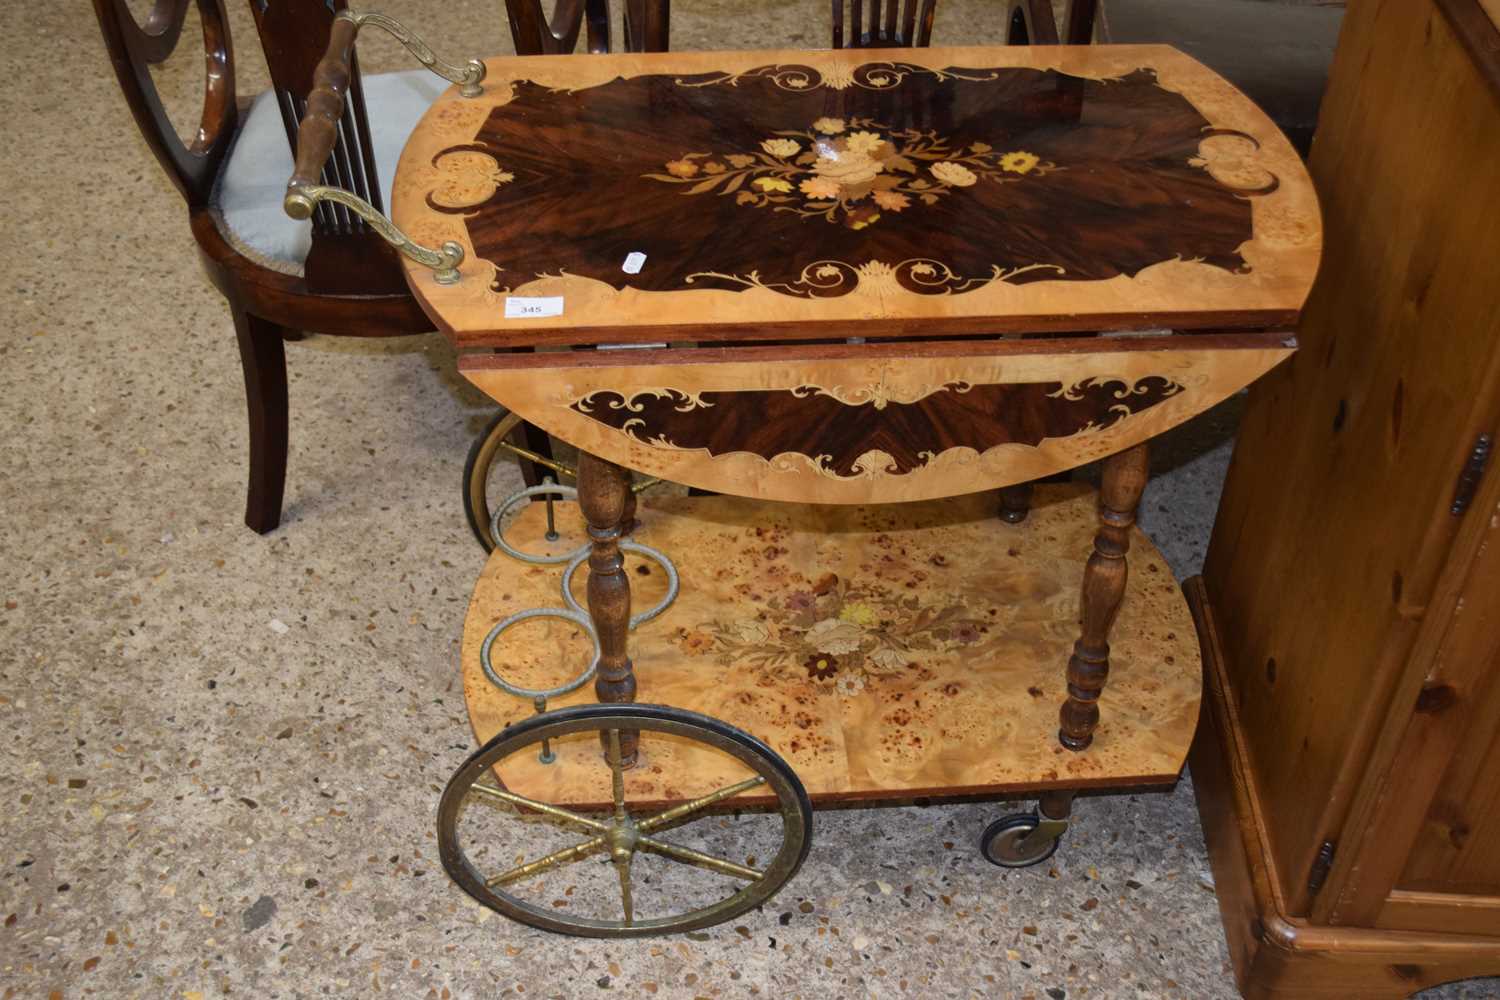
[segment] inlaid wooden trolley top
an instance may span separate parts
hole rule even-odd
[[[439,285],[430,270],[408,263],[412,286],[433,318],[461,347],[768,338],[1272,328],[1294,322],[1315,274],[1322,239],[1316,196],[1296,152],[1255,105],[1203,65],[1166,46],[1043,47],[675,53],[494,59],[479,98],[463,98],[452,88],[430,108],[405,149],[395,183],[393,219],[419,243],[459,242],[467,253],[457,284]]]
[[[1170,47],[1044,47],[643,54],[493,59],[478,97],[446,92],[412,133],[394,181],[393,220],[417,243],[452,246],[406,267],[415,296],[461,350],[460,371],[517,417],[579,449],[576,498],[589,535],[560,575],[536,555],[559,538],[536,505],[510,523],[531,566],[493,556],[471,605],[464,648],[466,702],[483,747],[451,781],[439,811],[444,867],[477,899],[539,927],[610,935],[704,926],[723,917],[713,908],[651,926],[634,924],[630,862],[640,845],[750,881],[724,913],[757,905],[801,863],[811,803],[1045,790],[1039,813],[1006,817],[984,834],[985,856],[1007,866],[1044,861],[1063,832],[1074,789],[1175,781],[1198,715],[1200,673],[1186,609],[1164,563],[1132,526],[1149,470],[1144,442],[1245,386],[1296,349],[1291,332],[1318,267],[1321,236],[1316,197],[1298,157],[1267,117],[1227,82]],[[460,846],[459,811],[469,793],[583,822],[593,837],[498,873],[476,867]],[[784,837],[765,870],[651,840],[657,826],[738,795],[776,802]],[[623,924],[572,919],[495,889],[607,846],[619,877]],[[1005,525],[981,491],[1021,484],[1103,457],[1099,501],[1077,488],[1040,489],[1027,524],[1025,488],[1005,491]],[[730,496],[632,502],[628,469]],[[559,688],[550,672],[572,629],[594,645],[591,668]],[[532,618],[551,621],[540,640],[498,645],[502,632]],[[559,807],[613,803],[613,821],[591,821]],[[625,801],[671,807],[637,821]],[[586,558],[590,572],[583,596],[568,582]],[[1080,592],[1073,560],[1093,537]],[[832,506],[766,510],[760,499]],[[633,583],[653,610],[632,618]],[[1115,665],[1102,726],[1099,703]],[[540,750],[512,751],[542,733]]]

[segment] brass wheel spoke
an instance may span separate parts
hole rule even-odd
[[[605,846],[606,838],[602,836],[597,836],[572,847],[561,850],[534,861],[523,864],[494,876],[486,880],[486,885],[492,888],[519,880],[541,872],[562,863],[580,858]]]
[[[626,820],[627,814],[625,809],[624,786],[624,775],[619,730],[611,729],[609,733],[609,762],[612,774],[612,789],[615,817],[617,822]]]
[[[641,835],[638,842],[640,847],[648,849],[682,862],[702,866],[726,875],[750,881],[758,881],[764,876],[763,872],[689,848],[684,847]]]
[[[646,833],[671,823],[682,817],[758,786],[765,784],[766,778],[758,776],[717,790],[694,800],[680,804],[641,821],[638,825],[639,832]]]
[[[504,729],[466,760],[444,788],[437,815],[439,857],[445,870],[462,889],[487,908],[535,928],[581,936],[618,939],[691,930],[723,923],[764,904],[796,874],[806,854],[812,830],[811,803],[792,769],[762,742],[726,723],[665,705],[600,703],[553,709]],[[652,754],[644,751],[642,775],[631,776],[637,737],[647,752],[658,735],[736,760],[735,771],[686,792],[665,792],[652,773]],[[516,754],[535,756],[539,742],[581,736],[593,750],[592,763],[579,759],[579,789],[563,794],[559,771],[525,765],[525,784],[513,784],[498,767]],[[588,906],[553,898],[552,891],[586,874],[585,882],[602,877]],[[684,877],[700,891],[680,900],[649,898],[658,875],[671,884]],[[719,815],[741,808],[761,811],[777,831],[719,822]],[[716,832],[703,841],[688,834],[707,824]],[[675,865],[690,865],[704,872],[675,871]],[[538,831],[556,839],[551,842],[533,840]],[[641,851],[662,859],[643,862]]]
[[[576,479],[576,470],[565,464],[543,456],[523,447],[514,444],[506,440],[502,440],[498,447],[517,457],[548,468],[562,476],[567,476]],[[516,424],[521,422],[517,417]],[[511,424],[512,430],[515,424]]]
[[[627,854],[614,860],[619,879],[624,917],[624,926],[632,926],[634,918],[631,876],[631,856]]]
[[[608,830],[608,824],[563,808],[531,799],[509,791],[476,782],[470,786],[470,791],[476,791],[486,796],[512,804],[533,809],[544,814],[578,823],[589,829],[601,832]]]

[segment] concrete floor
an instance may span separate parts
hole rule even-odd
[[[242,527],[243,399],[231,324],[220,299],[199,272],[182,205],[139,140],[110,74],[86,3],[5,3],[0,22],[3,219],[0,355],[0,606],[0,997],[315,997],[641,996],[1230,997],[1234,994],[1189,782],[1169,794],[1087,798],[1051,867],[1008,873],[983,863],[972,844],[1002,804],[822,812],[812,853],[798,878],[763,911],[697,935],[627,944],[553,937],[504,920],[469,902],[436,862],[433,817],[440,787],[471,749],[455,657],[466,600],[483,560],[463,522],[458,485],[465,449],[490,407],[454,375],[454,354],[437,335],[367,344],[318,338],[291,345],[292,449],[284,528],[263,538]],[[1196,571],[1202,556],[1238,408],[1234,401],[1175,433],[1162,449],[1143,519],[1181,575]],[[673,29],[675,48],[811,45],[826,37],[826,7],[803,0],[736,6],[680,0]],[[445,52],[508,51],[499,0],[381,0]],[[161,81],[187,127],[202,74],[191,25]],[[999,39],[984,3],[945,3],[937,40]],[[232,1],[242,94],[256,93],[266,77],[245,3]],[[376,37],[361,49],[367,72],[405,64],[393,44]],[[1494,984],[1468,983],[1431,996],[1497,996]]]

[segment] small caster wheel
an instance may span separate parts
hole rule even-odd
[[[1010,868],[1022,868],[1038,864],[1050,858],[1055,852],[1067,825],[1067,821],[1043,820],[1035,813],[1016,813],[1001,818],[988,826],[980,838],[980,852],[986,860],[998,866]]]

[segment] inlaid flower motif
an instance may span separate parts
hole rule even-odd
[[[806,639],[819,652],[837,655],[851,653],[858,649],[863,635],[863,629],[856,625],[836,618],[828,618],[814,624],[807,632]]]
[[[785,604],[786,608],[791,611],[797,612],[809,610],[814,606],[815,599],[814,595],[806,591],[796,591],[786,597]]]
[[[865,687],[865,677],[863,673],[842,673],[835,679],[835,688],[840,695],[847,697],[852,697],[862,692]]]
[[[941,182],[956,187],[967,187],[977,183],[978,177],[974,172],[961,164],[949,161],[943,161],[932,165],[929,169],[930,173]]]
[[[771,631],[764,623],[757,620],[752,619],[736,623],[734,628],[741,641],[751,645],[762,644],[770,640],[771,636]]]
[[[715,640],[712,634],[696,630],[691,631],[683,631],[678,638],[678,644],[686,654],[693,656],[702,655],[712,650],[715,644]]]
[[[753,186],[767,192],[789,192],[793,190],[791,183],[782,179],[773,177],[762,177],[757,179],[753,182]]]
[[[835,180],[824,177],[813,177],[801,182],[799,186],[800,190],[809,197],[815,199],[827,199],[836,198],[840,191],[840,184]]]
[[[794,140],[785,138],[775,138],[765,140],[760,144],[763,150],[773,156],[786,159],[796,156],[801,150],[801,144]]]
[[[714,662],[727,669],[760,672],[762,684],[797,683],[836,684],[842,694],[852,696],[919,667],[932,655],[950,656],[970,645],[981,645],[998,623],[995,618],[970,612],[963,595],[912,589],[884,580],[845,580],[830,572],[807,589],[781,590],[771,583],[769,596],[755,598],[759,606],[754,618],[709,622],[678,630],[678,642],[688,653],[697,653],[703,635],[712,635]]]
[[[732,196],[736,204],[793,213],[803,218],[817,218],[860,231],[881,222],[882,217],[929,205],[979,183],[1011,184],[1061,168],[1026,150],[997,151],[988,142],[976,141],[960,144],[934,130],[893,128],[870,118],[825,116],[815,119],[806,131],[788,131],[761,141],[757,152],[692,152],[666,164],[666,173],[644,175],[654,181],[686,185],[683,194]]]
[[[846,188],[854,188],[869,182],[884,169],[884,164],[864,152],[849,150],[840,151],[832,150],[827,154],[819,155],[814,164],[815,171],[820,175],[833,179]],[[856,197],[862,197],[868,190],[859,193]]]
[[[999,162],[1001,169],[1010,172],[1022,174],[1028,173],[1039,164],[1039,157],[1032,153],[1023,151],[1014,151],[1003,155]]]
[[[868,669],[872,669],[878,673],[893,673],[905,668],[910,659],[910,654],[889,646],[877,649],[868,656],[867,661],[869,665]]]
[[[878,619],[877,613],[868,603],[856,601],[847,603],[841,609],[838,616],[840,620],[862,626],[869,626],[875,624]]]
[[[826,680],[834,677],[838,669],[838,663],[836,658],[827,654],[813,654],[808,657],[803,664],[807,671],[808,677],[814,680]]]

